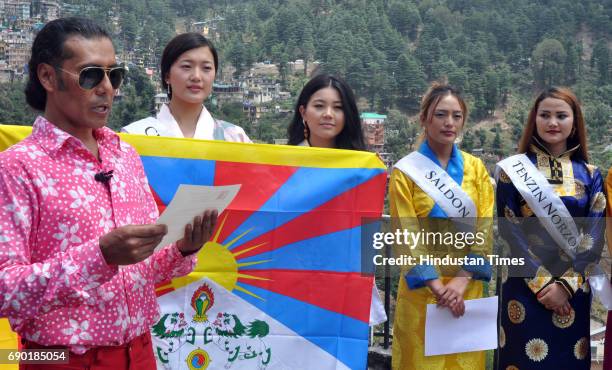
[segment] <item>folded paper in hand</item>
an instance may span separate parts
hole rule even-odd
[[[202,214],[206,209],[216,209],[219,215],[223,212],[231,202],[237,194],[240,188],[240,184],[224,186],[206,186],[181,184],[175,194],[172,200],[159,218],[156,224],[165,224],[168,228],[168,232],[156,248],[156,251],[169,244],[177,241],[183,238],[186,225],[192,223],[195,217]]]

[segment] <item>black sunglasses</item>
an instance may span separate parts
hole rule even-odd
[[[60,67],[57,67],[59,70],[78,77],[79,86],[84,90],[88,90],[92,89],[102,82],[106,74],[109,78],[113,89],[118,89],[122,83],[127,70],[125,67],[121,66],[109,68],[94,66],[88,66],[80,70],[78,74],[66,70]]]

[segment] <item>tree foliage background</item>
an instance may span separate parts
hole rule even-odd
[[[611,141],[612,94],[611,48],[612,0],[549,0],[536,2],[528,0],[503,1],[499,0],[329,0],[100,0],[94,3],[84,0],[67,1],[80,7],[81,13],[102,23],[112,31],[117,50],[135,53],[147,61],[156,60],[167,41],[175,35],[178,26],[217,18],[218,38],[214,41],[220,53],[222,68],[232,64],[238,74],[258,61],[270,61],[279,65],[284,88],[290,91],[296,81],[287,75],[287,63],[296,59],[321,62],[321,69],[344,77],[360,98],[360,108],[389,114],[389,126],[393,132],[387,139],[395,158],[406,154],[419,128],[414,119],[422,95],[431,81],[446,80],[463,90],[470,108],[470,127],[464,137],[466,147],[481,147],[497,156],[512,153],[532,99],[542,89],[551,85],[565,85],[573,88],[583,103],[594,162],[607,169],[612,163],[612,152],[603,150]],[[122,99],[114,108],[111,124],[115,128],[151,114],[154,91],[140,72],[133,68]],[[284,131],[290,116],[267,115],[255,128],[235,108],[229,107],[215,113],[243,124],[254,138],[266,141],[285,136]],[[0,115],[2,122],[31,122],[32,112],[27,110],[19,93],[23,88],[15,83],[10,86],[1,86]],[[479,127],[477,122],[492,121],[495,127]]]

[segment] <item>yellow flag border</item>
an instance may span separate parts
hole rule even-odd
[[[202,159],[218,161],[238,162],[258,164],[303,167],[336,168],[365,168],[387,170],[379,158],[373,153],[360,151],[266,144],[255,144],[193,139],[161,137],[155,137],[120,133],[121,139],[133,146],[141,156],[149,156],[192,159]],[[31,131],[31,126],[0,125],[0,151],[4,150],[28,136]],[[185,142],[191,142],[197,145],[189,145]],[[151,145],[151,141],[156,141],[155,145]]]

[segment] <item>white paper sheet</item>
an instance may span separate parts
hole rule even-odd
[[[157,221],[157,224],[166,224],[168,227],[168,232],[156,248],[156,250],[160,249],[169,244],[177,241],[183,238],[186,225],[193,222],[194,217],[200,215],[207,209],[216,209],[220,215],[234,198],[237,194],[240,188],[241,184],[224,186],[211,186],[191,185],[181,184],[178,189],[173,198]]]
[[[448,308],[439,308],[434,304],[427,304],[425,331],[425,356],[439,355],[466,352],[486,350],[497,348],[498,339],[497,326],[498,296],[465,301],[465,315],[459,318],[454,317]]]

